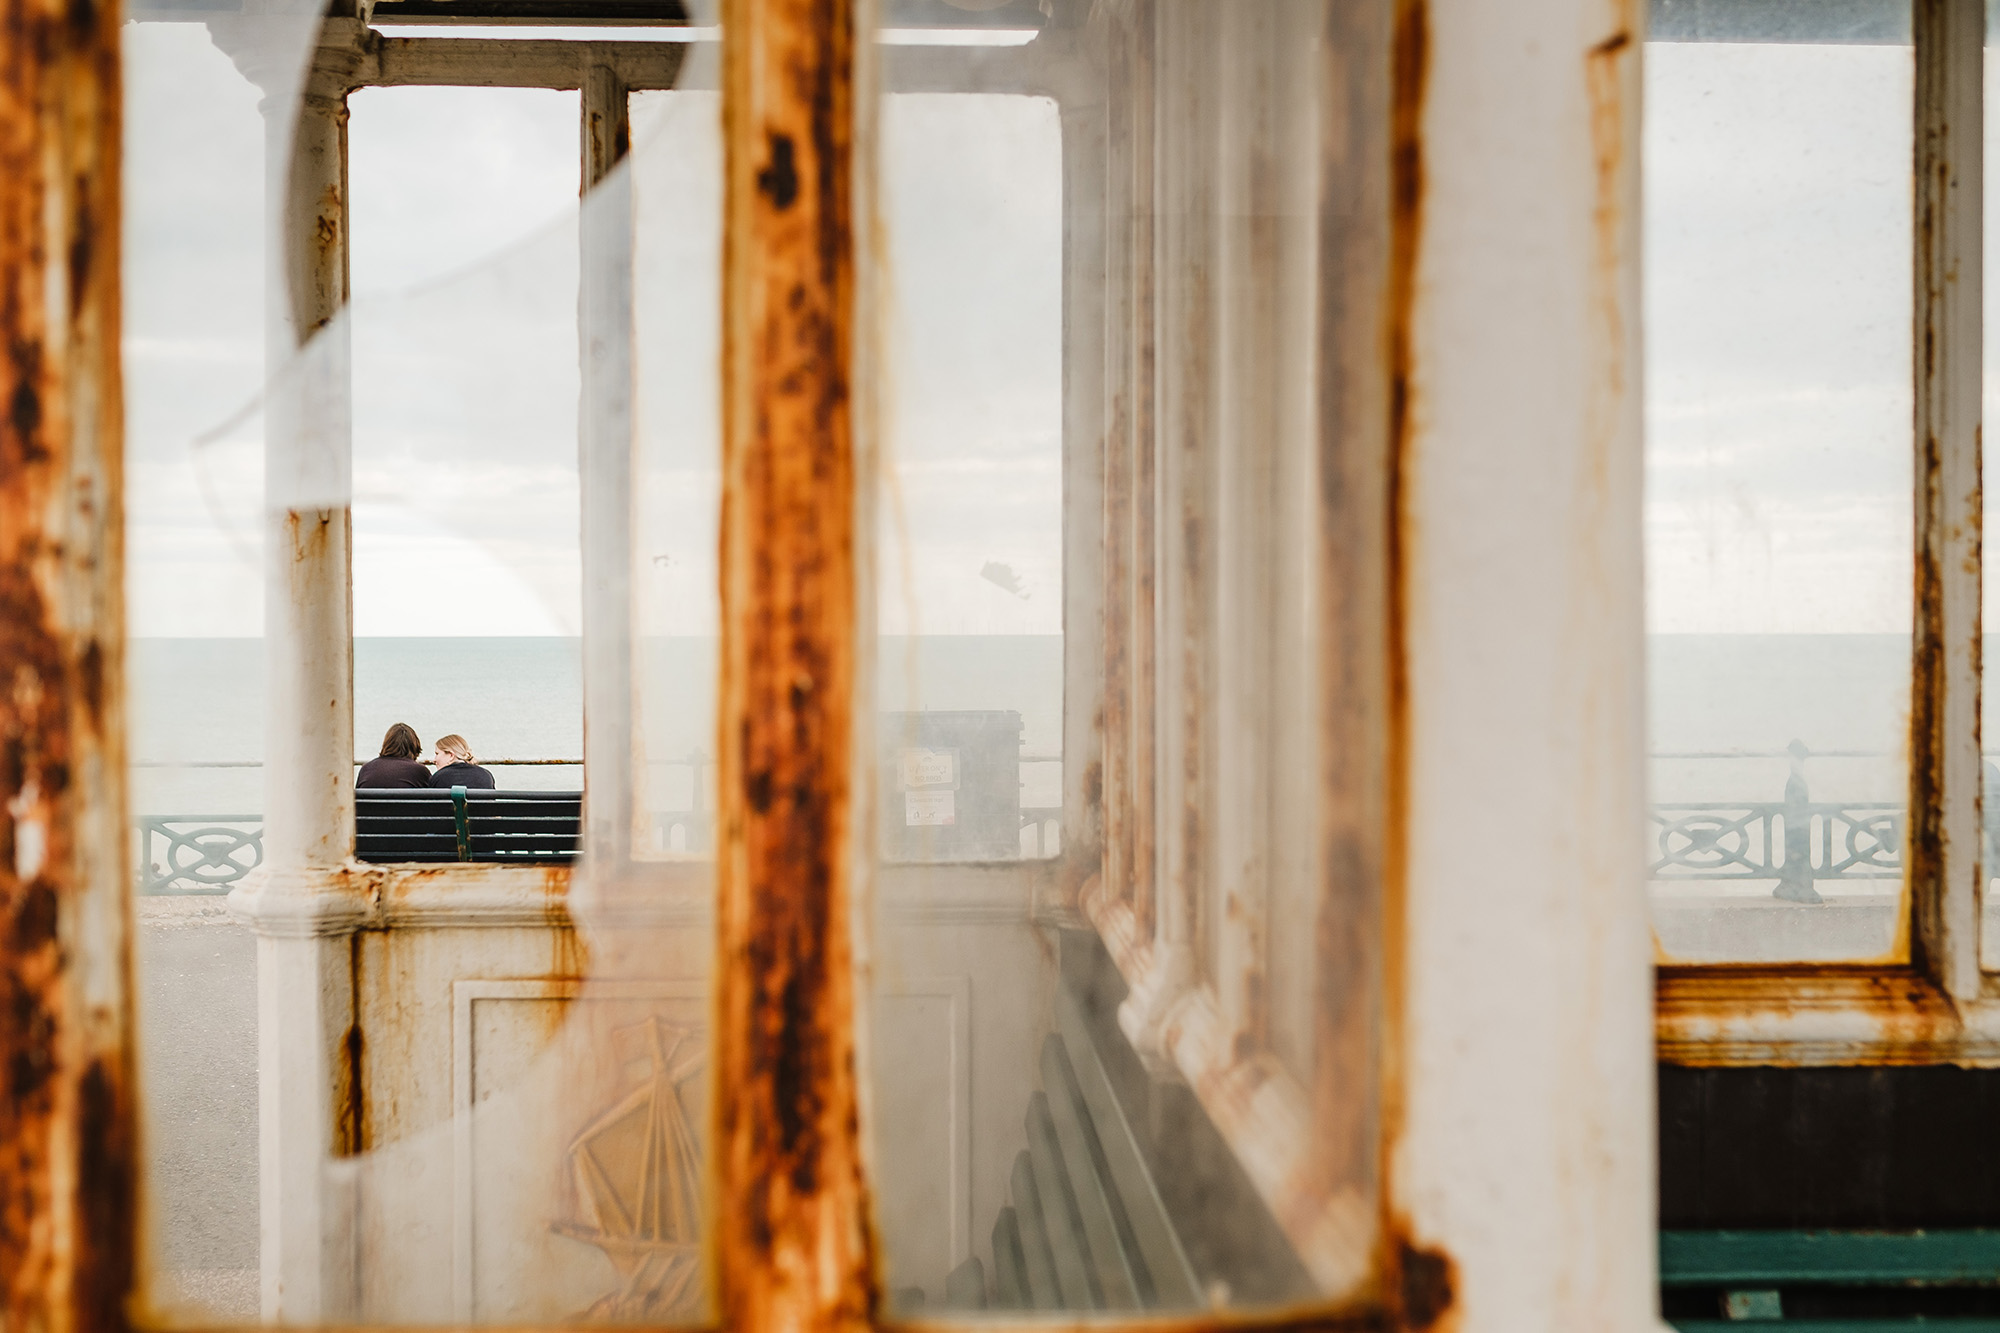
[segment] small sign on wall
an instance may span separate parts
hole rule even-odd
[[[955,792],[949,789],[909,791],[905,792],[906,827],[955,825]]]
[[[957,750],[945,748],[907,747],[901,750],[901,785],[907,792],[924,788],[957,787]]]
[[[930,827],[948,826],[956,824],[956,790],[959,778],[957,749],[953,748],[905,747],[900,751],[899,776],[905,797],[905,827]]]
[[[885,861],[907,863],[1003,861],[1018,859],[1021,853],[1021,717],[1012,710],[935,710],[920,712],[884,712],[877,717],[879,796],[875,808],[879,852]]]

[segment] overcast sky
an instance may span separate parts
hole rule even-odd
[[[1911,572],[1911,47],[1655,43],[1646,47],[1644,159],[1649,621],[1654,630],[1688,632],[1909,632]]]
[[[574,634],[578,623],[576,412],[577,95],[538,89],[367,89],[350,98],[356,632],[363,635]],[[1060,632],[1060,149],[1053,104],[1031,98],[894,98],[885,119],[884,206],[891,272],[883,628],[938,633]],[[196,23],[126,25],[130,604],[135,634],[244,636],[261,630],[261,459],[263,152],[259,95]],[[697,634],[713,631],[720,157],[715,95],[693,91],[634,98],[641,519],[638,604],[648,633]]]
[[[1658,43],[1647,46],[1645,184],[1649,624],[1657,631],[1906,633],[1910,582],[1910,47]],[[365,634],[574,634],[578,618],[575,433],[576,94],[533,90],[395,89],[358,92],[351,101],[357,632]],[[1054,107],[1028,98],[901,97],[885,116],[883,204],[892,251],[882,624],[892,632],[1060,632],[1060,163]],[[262,383],[262,129],[257,92],[194,24],[128,24],[128,361],[132,622],[138,634],[256,634],[260,625],[260,419],[253,413],[209,444],[194,443],[252,406]],[[701,634],[713,627],[719,146],[714,95],[693,92],[636,97],[642,624],[651,633]]]

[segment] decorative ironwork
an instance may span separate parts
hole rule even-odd
[[[1805,833],[1804,850],[1813,880],[1899,878],[1902,869],[1900,853],[1904,814],[1902,805],[1889,803],[1691,802],[1657,806],[1650,812],[1655,831],[1651,875],[1656,878],[1783,878],[1787,866],[1797,866],[1795,832]]]
[[[139,893],[146,895],[196,895],[225,893],[263,861],[262,816],[223,815],[219,816],[150,816],[135,821],[139,838]]]
[[[1896,802],[1813,802],[1803,764],[1813,753],[1795,739],[1786,751],[1790,764],[1782,802],[1690,802],[1659,805],[1650,812],[1655,835],[1650,876],[1662,880],[1707,879],[1776,879],[1773,897],[1803,903],[1822,902],[1814,882],[1829,880],[1891,880],[1901,878],[1904,807]],[[1989,800],[1989,840],[1997,812]]]

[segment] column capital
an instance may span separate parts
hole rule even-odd
[[[359,865],[330,870],[272,868],[247,880],[227,896],[227,908],[231,916],[262,937],[296,939],[348,935],[366,926],[375,915],[379,875]]]

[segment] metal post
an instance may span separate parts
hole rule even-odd
[[[344,90],[309,87],[287,136],[290,108],[268,106],[269,178],[283,192],[275,204],[278,289],[267,300],[266,589],[267,735],[265,756],[266,854],[274,889],[310,892],[347,858],[352,827],[351,516],[350,337],[346,321],[336,319],[348,299],[347,112]]]
[[[871,1322],[879,1302],[859,1131],[853,919],[856,853],[857,555],[855,416],[856,232],[867,212],[856,200],[861,41],[854,0],[727,0],[724,6],[725,251],[723,281],[723,502],[720,545],[722,654],[718,699],[717,959],[713,1041],[716,1321],[725,1328],[859,1330]]]
[[[120,374],[120,6],[14,0],[6,6],[0,60],[0,731],[7,759],[0,769],[0,1057],[9,1075],[0,1128],[0,1327],[100,1333],[127,1328],[125,1302],[133,1286],[136,1170],[130,978],[131,894],[125,814],[122,433]]]
[[[326,1172],[327,1159],[360,1151],[362,1132],[354,1114],[361,1075],[356,1059],[352,932],[366,909],[345,875],[353,828],[350,350],[348,324],[339,317],[348,300],[347,83],[337,71],[361,35],[358,21],[331,19],[320,30],[321,49],[294,111],[280,90],[265,102],[272,264],[267,292],[265,874],[255,891],[240,891],[234,905],[258,932],[261,1310],[266,1322],[315,1322],[353,1317],[356,1307],[353,1199]]]
[[[1773,897],[1805,904],[1817,904],[1824,901],[1814,888],[1811,860],[1811,826],[1810,793],[1803,766],[1809,752],[1802,742],[1794,739],[1787,748],[1791,756],[1784,796],[1783,818],[1785,851],[1778,885],[1773,892]]]

